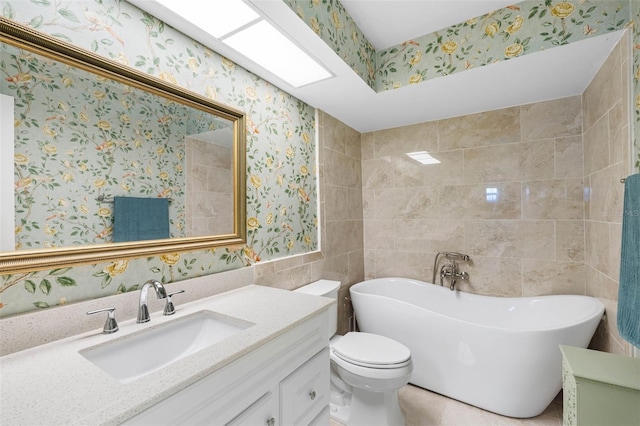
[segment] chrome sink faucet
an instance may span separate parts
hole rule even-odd
[[[458,279],[463,280],[469,280],[469,273],[459,271],[456,261],[462,261],[466,262],[470,260],[468,255],[455,252],[438,252],[435,257],[433,269],[433,276],[432,283],[435,284],[436,273],[439,256],[443,255],[451,262],[440,267],[440,285],[444,286],[444,278],[450,278],[450,290],[454,290]]]
[[[140,293],[138,314],[137,319],[137,323],[144,323],[149,321],[150,317],[148,308],[147,303],[147,292],[150,287],[154,289],[158,299],[163,299],[167,298],[167,294],[165,289],[163,285],[157,280],[151,279],[144,283],[141,289]]]

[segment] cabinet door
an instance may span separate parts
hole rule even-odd
[[[308,425],[329,403],[330,379],[330,370],[329,349],[325,348],[283,380],[280,385],[280,393],[282,421],[282,425]]]
[[[278,413],[279,406],[278,401],[278,396],[276,392],[268,392],[241,413],[225,425],[230,426],[240,426],[244,425],[249,426],[279,426],[280,424]]]

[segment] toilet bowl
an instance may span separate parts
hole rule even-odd
[[[404,419],[398,403],[398,389],[408,383],[413,367],[409,349],[395,340],[382,336],[363,332],[349,332],[343,336],[335,335],[337,328],[337,306],[330,308],[336,310],[330,314],[331,322],[329,329],[331,370],[330,415],[336,420],[349,426],[370,425],[391,426],[404,425]],[[340,283],[336,281],[321,280],[295,290],[299,292],[337,299],[337,293]]]

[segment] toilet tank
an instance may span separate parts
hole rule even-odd
[[[337,322],[338,314],[337,305],[338,291],[340,287],[340,282],[331,280],[318,280],[293,291],[307,294],[331,298],[336,300],[336,304],[330,306],[329,311],[330,318],[329,329],[329,339],[337,332]]]

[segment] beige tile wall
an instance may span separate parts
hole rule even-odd
[[[229,233],[233,231],[233,193],[232,152],[231,148],[218,144],[213,141],[205,141],[192,137],[187,137],[185,142],[186,162],[185,175],[186,189],[185,194],[186,198],[185,223],[185,235],[192,236],[215,235]]]
[[[363,189],[364,197],[365,273],[368,278],[397,275],[431,281],[434,255],[439,251],[460,251],[470,255],[472,261],[462,267],[472,278],[460,286],[462,290],[486,294],[517,296],[556,293],[586,293],[583,231],[584,217],[582,155],[582,113],[581,96],[572,97],[370,133],[363,136]],[[409,158],[406,152],[427,151],[441,162],[435,165],[423,165]]]
[[[631,173],[630,145],[630,90],[629,85],[632,59],[629,37],[625,35],[583,94],[584,130],[585,217],[585,253],[587,294],[600,298],[606,306],[607,313],[605,322],[598,330],[592,345],[598,349],[625,355],[632,355],[632,346],[618,335],[616,326],[617,296],[619,273],[624,185],[619,180]]]
[[[626,34],[583,95],[369,133],[362,136],[362,171],[365,253],[365,278],[400,276],[432,281],[434,255],[439,251],[461,251],[471,256],[471,262],[460,266],[471,277],[458,288],[474,293],[504,296],[525,296],[551,294],[587,294],[599,297],[607,307],[607,316],[600,326],[593,343],[595,348],[631,355],[631,346],[620,338],[615,327],[623,187],[619,180],[630,173],[629,69],[631,61],[629,39]],[[422,165],[406,156],[406,152],[427,151],[441,162],[435,165]]]

